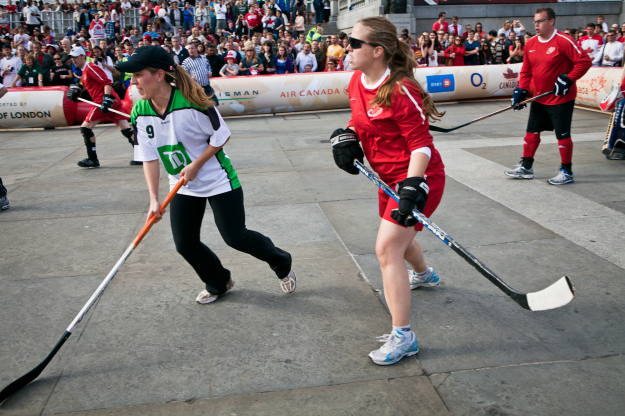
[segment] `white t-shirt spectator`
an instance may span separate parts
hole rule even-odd
[[[122,9],[131,9],[133,7],[131,3],[128,1],[124,1],[126,2],[122,2],[121,5]]]
[[[4,73],[5,69],[8,69],[8,73],[2,77],[2,82],[7,85],[11,85],[13,81],[16,77],[18,72],[22,65],[22,60],[17,56],[14,55],[10,58],[3,58],[0,62],[0,74]]]
[[[217,20],[226,20],[227,6],[222,4],[216,4],[214,7],[215,15]]]
[[[26,24],[31,25],[37,25],[41,24],[39,19],[36,15],[40,14],[38,7],[34,6],[28,6],[23,8],[23,13],[25,17]]]
[[[29,42],[29,36],[26,34],[21,34],[23,35],[16,34],[13,39],[16,47],[20,45],[20,44],[24,46],[25,47],[27,47]]]
[[[506,39],[509,38],[509,35],[511,31],[511,29],[505,30],[502,28],[501,27],[498,31],[498,35],[504,33],[506,37]]]

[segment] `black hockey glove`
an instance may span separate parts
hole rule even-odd
[[[570,87],[573,85],[573,81],[565,74],[560,74],[554,86],[553,92],[555,96],[566,95],[569,91]]]
[[[113,95],[109,94],[104,94],[102,103],[100,109],[101,113],[107,113],[112,106],[113,106],[115,98]]]
[[[523,89],[519,87],[515,88],[511,102],[511,107],[516,107],[514,111],[518,111],[526,107],[526,103],[520,106],[516,106],[520,103],[526,100],[528,94],[528,90]]]
[[[70,101],[77,102],[82,92],[82,86],[79,84],[71,84],[67,93],[67,97]]]
[[[359,175],[359,170],[354,165],[354,160],[358,159],[361,163],[363,162],[364,154],[355,132],[350,129],[341,129],[334,130],[330,140],[332,145],[332,149],[335,162],[338,167],[353,175]]]
[[[421,177],[410,177],[398,183],[399,187],[398,191],[400,198],[398,208],[391,212],[391,218],[396,221],[401,225],[408,227],[416,225],[418,220],[412,216],[412,211],[415,207],[418,211],[422,212],[426,204],[429,190],[426,180]]]

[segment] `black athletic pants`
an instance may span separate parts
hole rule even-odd
[[[172,232],[177,250],[195,270],[200,278],[205,283],[207,292],[218,295],[226,292],[226,284],[231,278],[230,271],[223,267],[218,257],[204,244],[200,240],[200,230],[205,211],[207,199],[211,207],[217,228],[227,245],[239,251],[247,253],[260,260],[267,262],[279,278],[285,278],[290,272],[292,259],[290,254],[276,247],[269,238],[255,231],[248,230],[245,225],[244,201],[242,187],[222,194],[209,197],[197,197],[179,194],[174,197],[170,205],[170,213]]]

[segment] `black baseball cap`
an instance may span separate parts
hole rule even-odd
[[[131,73],[138,72],[148,67],[150,67],[167,71],[173,71],[176,65],[176,64],[172,57],[162,46],[151,45],[138,48],[128,61],[118,63],[116,67],[120,72]]]

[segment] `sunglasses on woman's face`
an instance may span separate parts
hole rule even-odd
[[[352,49],[357,49],[362,48],[363,43],[364,44],[368,44],[374,47],[380,46],[380,45],[361,40],[356,38],[350,37],[348,37],[348,45],[352,47]]]

